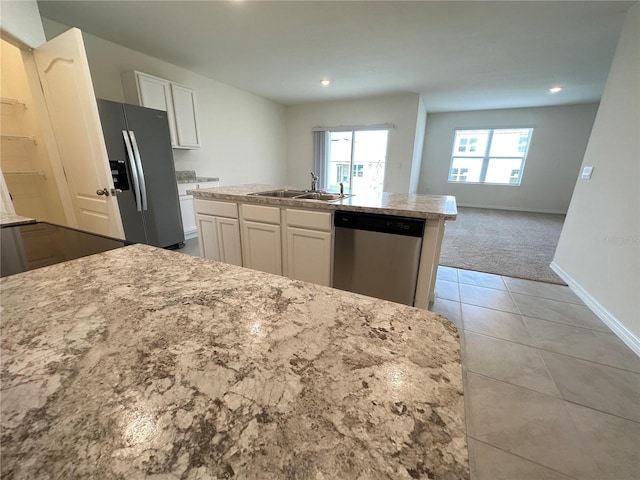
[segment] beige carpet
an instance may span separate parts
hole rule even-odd
[[[441,265],[551,283],[565,284],[549,267],[553,258],[564,220],[565,215],[522,212],[501,210],[459,207],[457,220],[447,222],[440,258]]]

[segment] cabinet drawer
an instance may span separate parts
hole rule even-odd
[[[286,221],[288,226],[312,229],[326,231],[331,231],[332,225],[332,214],[327,212],[322,212],[303,210],[287,209],[286,214]]]
[[[212,215],[230,218],[238,218],[238,208],[236,203],[194,199],[195,209],[196,213]]]
[[[275,224],[280,224],[280,208],[274,207],[256,205],[246,204],[241,204],[243,220]]]

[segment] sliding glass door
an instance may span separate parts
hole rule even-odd
[[[346,193],[367,193],[383,191],[387,146],[388,129],[366,130],[348,129],[350,130],[335,130],[329,131],[329,146],[326,157],[327,163],[327,176],[326,185],[329,190],[335,191],[339,189],[339,184],[343,182]]]

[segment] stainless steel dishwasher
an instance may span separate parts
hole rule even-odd
[[[425,223],[423,219],[344,211],[336,211],[334,218],[335,234],[333,276],[333,287],[340,289],[409,305],[414,304],[418,270]]]

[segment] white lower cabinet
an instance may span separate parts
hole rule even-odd
[[[201,255],[205,258],[241,266],[243,265],[242,258],[240,227],[237,204],[228,202],[209,201],[196,199],[194,203],[196,213],[195,217],[199,234],[198,239]]]
[[[218,247],[216,224],[216,217],[208,215],[197,214],[195,215],[198,232],[198,240],[201,256],[204,258],[220,261]]]
[[[332,238],[331,232],[316,231],[292,227],[287,227],[286,231],[287,269],[287,277],[326,286],[331,286],[331,272]]]
[[[218,242],[218,252],[220,257],[220,261],[231,264],[243,266],[242,258],[239,220],[230,218],[216,217],[216,231]]]
[[[180,195],[179,198],[182,221],[185,240],[193,238],[197,236],[197,229],[193,199],[193,197],[189,195]]]
[[[242,225],[242,243],[244,259],[244,266],[253,269],[275,274],[282,275],[282,260],[281,249],[282,251],[281,229],[280,225],[269,224],[243,220]]]
[[[277,207],[269,205],[264,205],[195,199],[196,220],[201,251],[204,257],[253,269],[330,287],[332,283],[333,239],[332,212]]]
[[[200,250],[203,257],[226,263],[242,266],[242,257],[240,245],[240,236],[239,221],[236,219],[220,217],[216,217],[208,215],[196,214],[197,226],[200,234],[198,235]]]
[[[219,186],[219,181],[213,181],[211,182],[183,183],[178,183],[178,190],[181,214],[185,239],[195,238],[198,234],[195,215],[194,198],[186,193],[189,190],[215,187]]]

